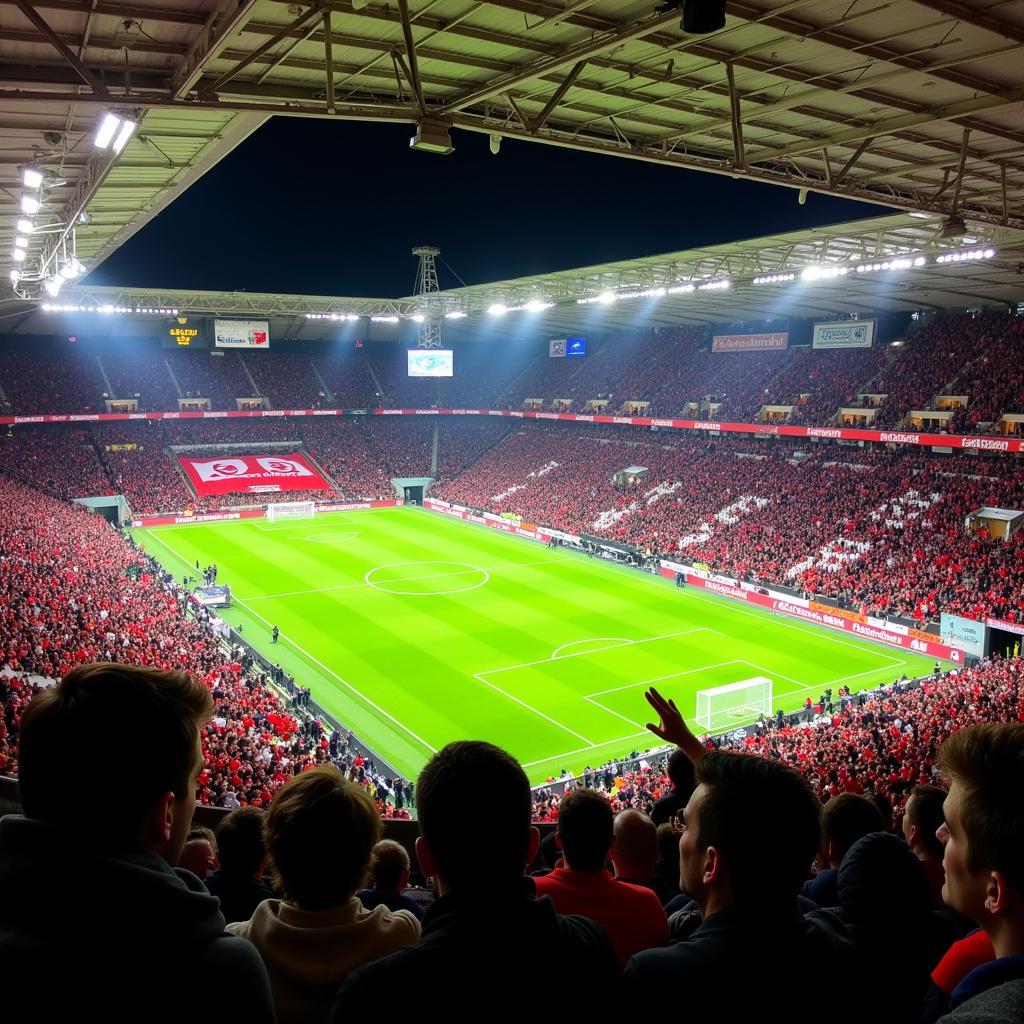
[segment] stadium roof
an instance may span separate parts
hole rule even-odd
[[[654,13],[656,0],[397,0],[397,5],[350,0],[312,4],[269,0],[0,0],[5,15],[0,40],[0,137],[6,169],[0,219],[5,244],[15,239],[22,165],[35,162],[49,175],[40,219],[55,231],[32,235],[23,269],[27,278],[52,271],[61,240],[75,228],[79,259],[92,268],[270,115],[428,123],[423,132],[443,138],[447,126],[747,178],[963,219],[968,234],[987,224],[1024,228],[1024,85],[1020,76],[1024,23],[1022,5],[965,0],[730,0],[725,28],[707,35],[683,35],[676,12]],[[120,155],[92,147],[95,119],[106,111],[139,121],[136,133]],[[665,202],[687,203],[687,195],[672,195]],[[628,194],[608,200],[629,205]]]
[[[562,336],[578,331],[627,330],[641,322],[657,327],[683,323],[730,323],[790,317],[829,319],[840,315],[1010,305],[1024,301],[1024,230],[981,225],[965,249],[937,237],[938,218],[892,215],[856,222],[481,285],[436,292],[426,302],[420,297],[374,298],[77,286],[62,294],[58,304],[84,308],[174,309],[184,313],[269,319],[273,338],[317,339],[337,336],[339,318],[373,316],[408,320],[422,313],[435,320],[455,311],[466,318],[445,320],[445,338],[454,341],[477,339],[483,321],[489,338],[535,335]],[[25,318],[15,329],[21,333],[50,333],[53,314],[24,305]],[[394,336],[399,332],[386,324],[373,332],[378,337]],[[501,317],[488,314],[495,304],[509,310]]]

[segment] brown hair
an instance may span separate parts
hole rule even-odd
[[[609,801],[602,793],[586,788],[577,788],[568,793],[559,804],[558,815],[558,835],[566,862],[571,869],[586,872],[599,871],[605,866],[612,843],[614,826],[614,817]]]
[[[340,906],[360,888],[369,866],[373,848],[380,835],[381,825],[376,805],[364,787],[345,780],[334,765],[323,765],[297,775],[278,790],[271,802],[265,825],[267,853],[279,889],[288,900],[307,910],[324,910]]]
[[[384,839],[377,843],[373,850],[370,872],[377,888],[385,890],[397,889],[404,873],[410,869],[410,857],[404,846],[394,840]]]
[[[967,841],[969,867],[973,870],[991,869],[1001,871],[1018,892],[1024,892],[1024,806],[1021,801],[1021,792],[1024,787],[1024,722],[976,724],[954,733],[944,742],[939,752],[939,764],[944,774],[963,788],[962,825]]]
[[[26,816],[58,824],[117,845],[133,845],[146,814],[164,793],[173,792],[178,800],[185,797],[195,763],[197,735],[214,710],[209,689],[186,673],[111,663],[96,663],[75,668],[56,685],[38,694],[26,709],[21,725],[19,789]],[[85,769],[97,774],[99,764],[113,770],[115,789],[110,798],[112,814],[103,816],[74,782]]]
[[[840,863],[852,846],[861,838],[869,834],[886,830],[886,824],[880,811],[870,799],[861,795],[845,792],[832,797],[825,805],[821,813],[821,839],[822,853],[830,843],[836,858]]]

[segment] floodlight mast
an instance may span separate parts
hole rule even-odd
[[[440,249],[432,246],[417,246],[412,249],[412,254],[419,258],[416,294],[422,297],[421,313],[424,319],[419,323],[417,347],[421,349],[441,348],[441,317],[435,304],[430,301],[430,296],[439,291],[435,260],[440,254]]]

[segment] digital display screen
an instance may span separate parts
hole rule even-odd
[[[566,357],[579,356],[586,356],[587,352],[587,338],[576,337],[574,338],[567,338],[565,343],[566,347],[565,352]]]
[[[407,351],[408,361],[408,377],[453,377],[453,350],[433,349],[411,349]]]

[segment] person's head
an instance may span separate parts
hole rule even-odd
[[[613,814],[608,798],[595,790],[579,788],[566,795],[559,805],[557,841],[563,853],[565,863],[568,868],[583,872],[598,872],[604,868],[612,848],[614,836]]]
[[[685,828],[679,842],[681,889],[695,899],[703,915],[728,906],[779,906],[794,901],[820,843],[820,805],[805,779],[790,767],[758,756],[714,750],[703,756],[696,764],[697,787],[684,812]]]
[[[217,827],[216,834],[220,866],[223,874],[239,878],[257,878],[262,874],[266,853],[264,833],[266,813],[261,807],[243,806],[235,809],[222,818]]]
[[[196,782],[203,765],[200,731],[214,709],[208,688],[187,674],[111,663],[95,663],[73,669],[58,684],[37,694],[26,710],[21,723],[19,788],[25,815],[66,828],[90,845],[145,850],[159,854],[173,864],[180,858],[195,807]],[[98,751],[103,758],[116,755],[123,768],[118,774],[109,814],[99,814],[94,802],[84,798],[73,782],[86,765],[96,767]]]
[[[268,861],[274,872],[277,886],[285,899],[305,910],[323,910],[335,908],[346,902],[361,886],[368,870],[373,848],[379,837],[381,826],[377,807],[365,788],[347,781],[333,765],[322,765],[293,777],[279,789],[272,799],[266,820],[265,833]]]
[[[631,808],[619,812],[614,819],[614,840],[612,858],[615,875],[646,882],[653,878],[659,854],[658,834],[657,828],[645,813]]]
[[[394,840],[384,839],[377,843],[373,850],[370,871],[375,887],[389,892],[400,893],[409,886],[410,858],[404,846]]]
[[[876,806],[866,797],[850,793],[842,793],[827,801],[821,813],[821,857],[829,867],[838,868],[849,849],[857,840],[870,833],[886,831],[886,825]]]
[[[200,826],[193,826],[188,833],[184,847],[178,861],[178,866],[191,872],[201,879],[205,879],[207,875],[218,867],[218,861],[216,840],[214,832],[208,828]]]
[[[945,882],[942,893],[945,903],[981,924],[992,938],[1008,920],[1018,919],[1024,911],[1024,805],[1020,799],[1024,786],[1024,722],[979,724],[952,734],[939,749],[939,765],[951,785],[944,802],[944,824],[938,833],[944,845]]]
[[[671,824],[665,823],[657,827],[657,837],[659,853],[659,874],[674,886],[678,886],[679,874],[679,835]]]
[[[420,773],[416,786],[416,802],[421,834],[415,846],[424,875],[434,877],[441,892],[479,888],[507,887],[523,876],[526,865],[534,859],[539,841],[539,832],[531,826],[532,796],[527,776],[517,761],[505,751],[484,741],[458,741],[449,744],[435,754]],[[485,822],[472,812],[472,804],[481,801],[489,808]]]
[[[669,755],[666,773],[674,789],[688,799],[696,786],[694,766],[688,755],[680,749],[676,749]]]
[[[905,840],[919,859],[941,861],[943,854],[943,846],[937,834],[944,822],[943,804],[947,794],[945,789],[930,785],[917,785],[913,789],[905,807],[902,823],[902,829]]]

